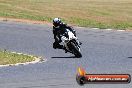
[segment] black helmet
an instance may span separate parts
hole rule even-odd
[[[53,20],[53,24],[55,27],[59,26],[60,22],[61,24],[61,19],[59,18],[54,18]]]

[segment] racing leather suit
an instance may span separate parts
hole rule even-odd
[[[66,34],[66,29],[69,29],[76,37],[76,31],[72,28],[74,27],[68,26],[68,25],[64,23],[60,23],[59,26],[55,27],[54,25],[53,27],[53,31],[55,42],[53,44],[53,48],[56,49],[56,48],[63,49],[64,48],[63,45],[58,44],[62,42],[61,38],[61,34],[62,36],[65,32]]]

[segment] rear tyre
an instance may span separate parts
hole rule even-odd
[[[56,49],[57,47],[57,45],[55,41],[53,44],[53,48]]]

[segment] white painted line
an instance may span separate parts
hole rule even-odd
[[[0,65],[0,67],[4,67],[13,66],[24,65],[33,64],[41,62],[46,62],[46,59],[42,59],[42,57],[37,57],[32,55],[22,54],[24,53],[11,52],[12,53],[21,54],[26,55],[32,57],[34,57],[35,60],[30,62],[21,63],[11,64],[4,65]]]
[[[79,28],[85,28],[83,27],[76,27]]]
[[[126,31],[124,30],[116,30],[119,31]]]
[[[114,30],[112,29],[104,29],[107,30]]]

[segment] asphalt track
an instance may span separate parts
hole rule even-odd
[[[87,84],[83,86],[81,86],[77,84],[75,79],[77,71],[77,68],[80,66],[84,68],[89,73],[123,73],[128,73],[132,75],[132,32],[106,31],[108,30],[94,30],[87,28],[74,28],[77,30],[77,34],[79,38],[83,44],[81,47],[81,51],[83,56],[82,58],[74,58],[72,54],[67,53],[66,55],[63,50],[54,50],[52,47],[53,38],[52,31],[52,27],[48,25],[32,24],[21,23],[9,22],[2,22],[1,20],[0,25],[0,48],[2,49],[6,49],[10,51],[22,52],[27,54],[31,54],[41,56],[48,61],[45,62],[27,65],[23,66],[24,65],[17,66],[5,67],[1,67],[0,70],[0,88],[132,88],[132,83],[128,84]]]

